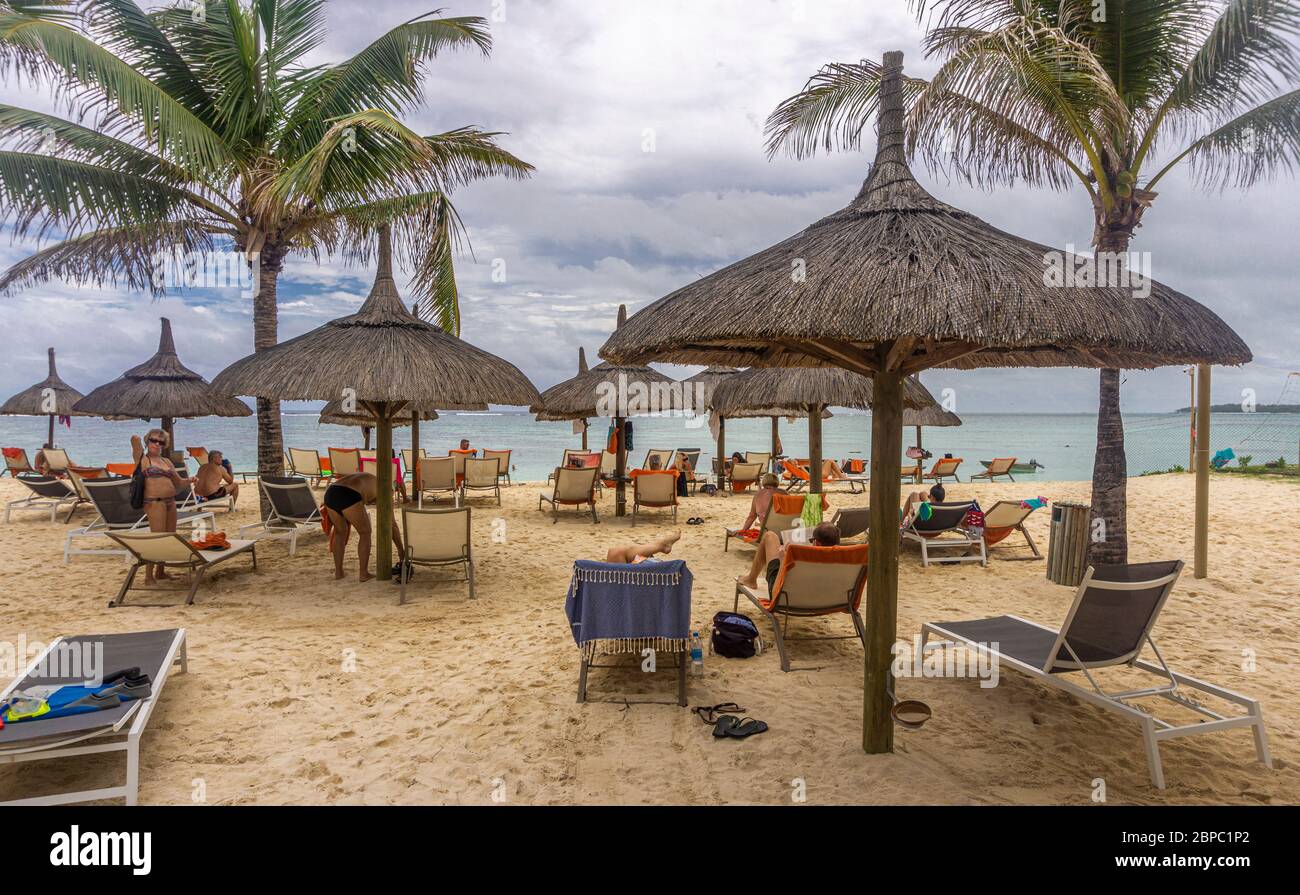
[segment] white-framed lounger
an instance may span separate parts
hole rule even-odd
[[[188,672],[186,637],[186,629],[175,629],[157,674],[152,678],[150,696],[135,701],[121,717],[111,725],[30,743],[0,744],[0,765],[70,758],[84,755],[118,752],[126,752],[126,780],[122,785],[44,795],[0,802],[0,806],[41,805],[59,805],[122,798],[128,806],[138,803],[140,742],[156,703],[164,691],[166,680],[173,665],[180,664],[181,673]],[[20,682],[26,679],[65,638],[61,637],[51,643],[21,674],[8,684],[0,695],[0,701],[7,699]]]

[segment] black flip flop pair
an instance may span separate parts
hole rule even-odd
[[[693,709],[705,724],[714,724],[713,734],[715,738],[729,738],[742,739],[769,731],[766,722],[750,718],[742,718],[728,712],[742,713],[747,710],[734,703],[725,703],[710,707],[697,707]]]
[[[705,524],[705,520],[701,517],[693,517],[687,520],[686,524],[692,526],[701,525]]]

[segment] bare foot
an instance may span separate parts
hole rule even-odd
[[[736,582],[747,587],[753,588],[758,586],[757,577],[752,578],[752,579],[746,576],[737,576]]]
[[[334,576],[335,580],[341,580],[345,578],[345,573],[341,571],[337,571]]]
[[[670,554],[674,545],[681,539],[682,535],[680,531],[662,538],[659,543],[661,553]]]
[[[365,582],[372,579],[374,576],[365,570],[361,570],[359,577],[359,582]]]

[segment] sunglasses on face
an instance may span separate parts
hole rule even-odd
[[[148,443],[157,445],[161,446],[165,446],[166,442],[163,440],[153,438],[148,439]]]

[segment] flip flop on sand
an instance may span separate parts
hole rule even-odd
[[[737,716],[731,715],[723,715],[716,720],[712,735],[716,738],[724,738],[730,735],[733,730],[738,726],[740,720]]]
[[[737,719],[732,718],[737,722],[726,729],[723,735],[729,737],[741,739],[766,732],[770,729],[765,722],[751,718]],[[716,728],[713,735],[718,736]]]

